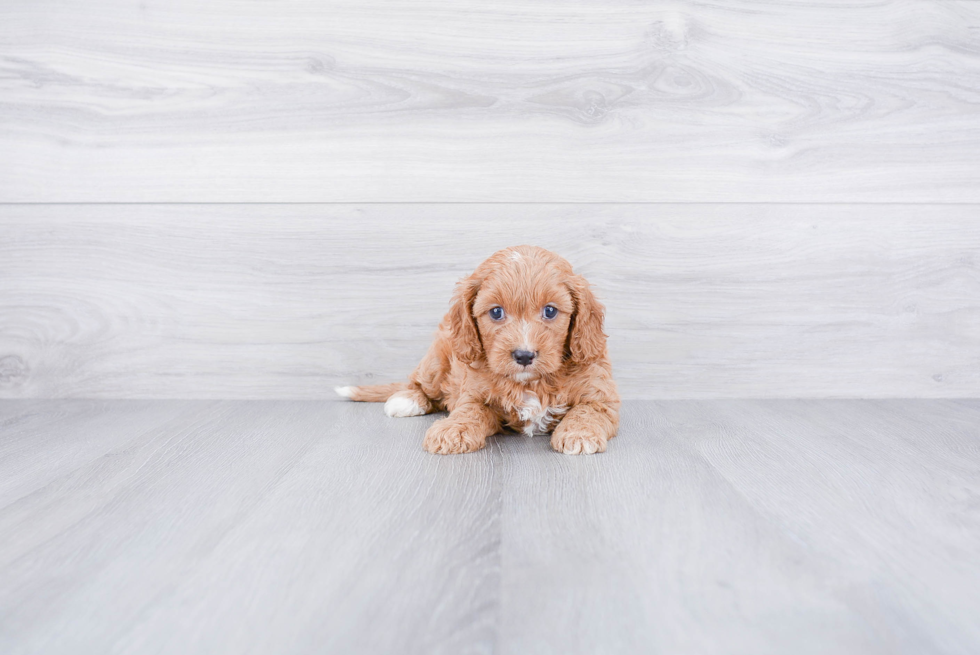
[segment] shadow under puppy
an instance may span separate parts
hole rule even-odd
[[[551,444],[554,450],[568,454],[588,454],[605,451],[607,440],[617,435],[620,401],[612,376],[603,327],[603,306],[597,301],[584,278],[574,273],[570,264],[560,256],[538,247],[518,246],[496,252],[456,286],[450,309],[440,325],[430,349],[406,383],[336,388],[338,394],[356,401],[385,401],[385,414],[394,417],[415,416],[448,409],[450,415],[434,423],[427,431],[423,445],[429,452],[444,454],[472,452],[485,447],[487,437],[505,428],[528,435],[552,433]]]

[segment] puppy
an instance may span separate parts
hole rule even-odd
[[[456,286],[450,309],[440,325],[430,349],[406,383],[336,388],[338,394],[355,401],[385,402],[385,414],[396,418],[449,410],[449,416],[435,422],[427,431],[423,445],[429,452],[441,454],[467,453],[484,448],[487,438],[505,428],[528,436],[551,433],[551,447],[566,454],[590,454],[604,451],[608,440],[617,434],[620,400],[612,375],[603,328],[604,307],[597,301],[584,278],[573,273],[571,265],[560,256],[538,247],[518,246],[496,252]]]

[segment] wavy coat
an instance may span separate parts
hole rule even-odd
[[[441,322],[429,351],[405,383],[337,388],[340,394],[356,401],[384,401],[388,416],[412,416],[448,410],[450,415],[433,423],[422,444],[430,452],[444,454],[472,452],[485,447],[487,437],[506,429],[527,435],[550,434],[553,449],[569,454],[602,453],[618,428],[620,401],[613,377],[603,330],[604,310],[584,278],[576,274],[565,259],[540,247],[518,246],[496,252],[456,285],[449,311]]]

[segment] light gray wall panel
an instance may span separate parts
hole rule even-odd
[[[980,2],[897,0],[868,3],[731,1],[722,3],[636,2],[631,0],[460,2],[352,0],[289,0],[285,2],[102,0],[79,3],[35,0],[1,3],[0,15],[0,201],[807,201],[979,202],[980,190]]]
[[[3,397],[319,398],[335,384],[403,379],[417,363],[448,303],[453,283],[497,248],[523,243],[542,245],[563,254],[590,279],[608,308],[607,327],[617,378],[626,397],[980,397],[980,207],[973,205],[595,205],[379,204],[373,205],[9,205],[0,207],[0,393]]]

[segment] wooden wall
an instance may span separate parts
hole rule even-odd
[[[528,242],[560,251],[591,279],[607,306],[611,350],[624,397],[980,397],[980,2],[897,0],[872,3],[790,2],[645,2],[610,0],[435,3],[317,0],[192,2],[32,0],[0,5],[0,397],[321,398],[334,384],[403,378],[418,359],[447,303],[452,283],[497,248]]]
[[[534,242],[565,254],[591,281],[608,308],[607,329],[618,378],[627,397],[804,396],[967,396],[980,389],[980,237],[974,206],[681,204],[465,205],[143,205],[26,205],[7,207],[0,259],[3,393],[9,396],[318,398],[336,383],[402,379],[418,361],[447,305],[453,283],[496,248]]]

